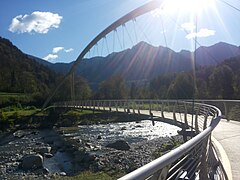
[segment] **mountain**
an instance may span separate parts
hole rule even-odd
[[[77,74],[82,76],[88,80],[91,85],[98,84],[102,81],[107,79],[111,76],[116,75],[120,75],[125,78],[126,82],[143,82],[148,81],[158,76],[171,73],[176,73],[184,71],[188,71],[192,69],[192,62],[191,57],[193,57],[193,52],[185,50],[179,51],[181,52],[176,52],[166,47],[158,46],[160,47],[155,47],[145,42],[141,42],[129,49],[119,52],[115,52],[105,57],[95,57],[88,59],[83,59],[77,69]],[[211,46],[207,47],[201,46],[196,51],[196,62],[197,66],[205,66],[216,65],[222,62],[226,59],[240,55],[240,51],[239,47],[225,43],[221,42]],[[67,73],[71,67],[72,63],[57,63],[53,64],[48,62],[43,62],[48,66],[56,72]],[[37,62],[44,63],[39,61]]]
[[[159,75],[190,70],[192,66],[191,64],[191,60],[178,53],[177,53],[170,49],[162,46],[158,47],[154,47],[150,45],[145,42],[141,42],[136,45],[130,49],[127,49],[123,51],[111,54],[106,57],[96,57],[89,59],[83,59],[79,66],[78,65],[77,73],[87,79],[90,84],[97,84],[102,81],[107,79],[113,75],[120,75],[124,77],[127,81],[140,81],[149,80]],[[70,68],[70,64],[66,63],[58,63],[54,64],[47,64],[50,68],[58,72],[66,73]]]
[[[51,87],[55,86],[56,80],[56,73],[49,68],[37,62],[22,52],[8,40],[0,37],[0,91],[9,92],[18,92],[32,94],[47,94],[51,88]]]
[[[196,51],[196,61],[197,65],[206,66],[213,65],[217,65],[223,62],[223,61],[232,57],[236,57],[236,56],[240,55],[240,48],[236,46],[222,42],[220,42],[218,43],[208,47],[203,46],[199,47]],[[189,51],[181,51],[181,54],[188,58],[190,58],[191,57],[193,53]]]

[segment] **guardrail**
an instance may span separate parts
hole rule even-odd
[[[203,99],[199,100],[196,100],[196,102],[203,103],[205,103],[218,107],[221,111],[223,115],[223,118],[227,119],[228,121],[233,120],[240,121],[239,116],[240,118],[240,100],[226,100],[222,99],[217,100],[207,99]],[[190,99],[189,102],[191,101]]]
[[[186,142],[180,146],[166,154],[151,162],[120,178],[120,180],[126,180],[135,179],[139,180],[144,179],[202,179],[227,179],[226,174],[216,154],[211,142],[211,133],[220,121],[222,115],[220,110],[214,106],[201,103],[183,101],[165,100],[89,100],[87,101],[74,101],[55,103],[54,106],[57,107],[78,108],[95,110],[112,111],[128,113],[149,114],[152,121],[159,119],[167,119],[172,120],[182,128],[182,133]]]

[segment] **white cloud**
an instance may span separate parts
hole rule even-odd
[[[50,61],[48,60],[53,60],[59,57],[57,56],[59,55],[53,54],[48,54],[47,56],[43,58],[45,60]]]
[[[196,27],[193,23],[189,22],[185,23],[184,22],[181,26],[181,28],[187,31],[193,31]]]
[[[47,56],[43,58],[45,60],[50,61],[48,60],[53,60],[59,57],[58,54],[59,52],[64,50],[67,54],[68,53],[74,50],[73,49],[73,48],[66,49],[63,47],[58,46],[60,47],[55,47],[52,49],[52,53],[47,55]]]
[[[186,36],[187,39],[191,39],[197,37],[207,37],[215,35],[216,31],[214,30],[210,30],[206,28],[202,28],[201,30],[200,28],[200,31],[196,33],[195,32],[191,33],[190,33],[187,35]]]
[[[59,52],[60,51],[64,50],[64,47],[55,47],[54,49],[53,47],[52,53],[55,54]]]
[[[58,28],[60,23],[61,23],[62,16],[56,13],[56,14],[49,12],[42,12],[36,11],[29,15],[25,14],[26,15],[19,15],[12,19],[12,22],[10,26],[9,27],[9,31],[13,32],[26,33],[24,32],[30,33],[34,31],[37,33],[39,33],[46,34],[49,30],[51,28]]]
[[[65,52],[68,53],[74,50],[73,48],[68,48],[70,49],[64,49]]]

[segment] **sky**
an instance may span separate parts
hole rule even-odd
[[[22,51],[26,53],[46,60],[53,63],[58,62],[70,62],[76,60],[80,53],[88,44],[91,40],[112,23],[124,15],[138,7],[150,1],[151,0],[53,0],[49,1],[37,0],[32,1],[26,0],[0,0],[0,36],[8,39]],[[210,46],[221,41],[240,46],[240,11],[240,0],[166,0],[160,7],[136,19],[136,21],[131,21],[113,31],[100,41],[85,57],[90,57],[98,55],[104,56],[114,51],[120,51],[127,48],[130,48],[140,41],[145,41],[155,46],[165,46],[172,49],[178,53],[181,49],[194,51],[194,41],[196,38],[200,45],[205,46]]]

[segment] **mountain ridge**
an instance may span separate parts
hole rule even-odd
[[[97,84],[107,79],[111,76],[116,75],[120,75],[124,77],[128,81],[133,81],[150,80],[158,76],[170,73],[176,73],[191,70],[193,66],[192,63],[193,52],[186,50],[181,50],[180,52],[176,52],[169,48],[161,46],[155,47],[147,43],[142,41],[137,44],[131,48],[124,50],[120,52],[114,52],[105,57],[100,56],[87,59],[83,59],[77,69],[77,74],[82,76],[87,79],[89,83],[95,83]],[[240,55],[240,47],[223,42],[219,42],[215,44],[210,46],[200,46],[196,51],[196,66],[210,66],[217,65],[222,62],[226,59]],[[69,63],[55,63],[55,64],[43,61],[38,61],[48,66],[55,71],[59,73],[67,73],[69,70],[73,62]]]

